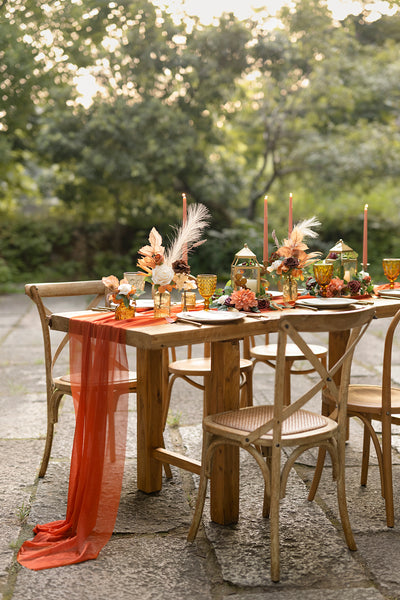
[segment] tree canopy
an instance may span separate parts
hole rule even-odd
[[[211,25],[204,25],[196,18],[176,24],[169,13],[146,0],[75,0],[71,1],[3,0],[0,4],[0,40],[2,105],[0,109],[0,209],[5,215],[38,214],[71,219],[85,227],[104,222],[113,230],[113,249],[118,253],[127,252],[124,228],[140,234],[156,223],[162,231],[180,219],[180,193],[208,206],[213,216],[210,252],[216,248],[221,236],[234,241],[246,235],[261,252],[262,197],[270,195],[276,230],[284,228],[289,190],[295,192],[296,218],[317,214],[328,230],[320,233],[326,246],[337,241],[335,221],[340,214],[341,237],[355,238],[359,223],[350,217],[369,201],[378,233],[399,225],[398,209],[390,216],[381,209],[391,201],[394,208],[399,208],[398,188],[400,156],[400,13],[369,22],[367,10],[336,23],[323,0],[301,0],[281,10],[279,23],[271,29],[269,19],[240,21],[232,14],[224,14]],[[95,92],[90,102],[84,103],[76,83],[89,77]],[[3,242],[0,252],[3,256],[8,252]]]

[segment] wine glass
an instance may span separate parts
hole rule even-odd
[[[327,287],[330,282],[332,278],[333,272],[333,264],[323,261],[314,263],[313,270],[315,279],[320,287],[320,293],[322,297],[326,297],[327,291]]]
[[[200,294],[204,299],[204,309],[209,310],[210,299],[214,293],[216,289],[217,281],[217,275],[213,274],[199,274],[197,277],[197,284],[198,290]]]
[[[383,270],[386,277],[390,283],[389,288],[392,289],[394,288],[394,283],[400,274],[400,259],[396,258],[384,258],[382,261]]]

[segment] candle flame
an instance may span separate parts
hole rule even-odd
[[[365,210],[369,209],[368,208],[368,204],[365,204],[364,209]]]

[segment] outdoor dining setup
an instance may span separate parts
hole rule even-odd
[[[318,459],[308,499],[313,501],[328,452],[333,466],[339,512],[345,541],[349,550],[357,550],[347,509],[345,482],[345,451],[349,417],[358,417],[364,425],[364,457],[360,469],[362,486],[367,483],[369,449],[371,438],[378,458],[388,527],[394,527],[393,490],[391,468],[391,423],[400,424],[400,391],[391,387],[391,347],[400,316],[400,290],[395,285],[400,272],[400,259],[383,258],[382,266],[388,284],[374,285],[368,272],[368,206],[364,207],[362,266],[359,270],[357,253],[341,239],[323,257],[320,251],[309,251],[308,242],[316,238],[319,221],[314,217],[293,224],[293,196],[289,198],[288,233],[281,242],[273,231],[274,250],[269,252],[268,197],[264,199],[263,261],[259,261],[245,241],[232,259],[229,279],[223,286],[217,273],[191,273],[189,255],[204,242],[211,215],[203,205],[189,204],[182,195],[183,219],[167,248],[155,226],[149,232],[148,243],[138,248],[137,270],[90,281],[26,284],[25,291],[38,308],[44,340],[47,399],[47,435],[39,476],[45,478],[60,402],[65,393],[73,398],[76,423],[71,460],[67,510],[65,519],[35,526],[35,537],[23,543],[18,555],[19,563],[33,570],[44,569],[95,559],[112,535],[120,499],[126,447],[129,393],[136,393],[137,419],[137,489],[149,494],[162,490],[164,476],[172,478],[171,465],[201,476],[188,541],[193,543],[201,522],[207,490],[210,481],[210,519],[216,523],[229,526],[239,520],[239,450],[246,450],[258,464],[264,484],[264,497],[260,512],[270,521],[271,581],[280,580],[279,504],[285,495],[289,473],[304,450],[318,448]],[[169,448],[163,437],[174,383],[178,376],[203,391],[204,403],[198,412],[203,425],[203,447],[201,456],[192,457]],[[352,358],[374,318],[391,318],[382,359],[383,377],[381,386],[354,385],[351,381]],[[262,404],[253,402],[252,374],[258,361],[274,368],[274,387],[266,387]],[[69,374],[55,375],[57,359],[67,346],[69,350]],[[66,298],[66,312],[54,312],[45,306],[49,298]],[[68,311],[68,298],[79,297],[89,302],[84,310]],[[291,375],[304,377],[312,372],[300,392],[290,386]],[[310,342],[313,335],[324,332],[328,337],[327,347]],[[175,349],[188,346],[190,354],[183,360],[176,360]],[[192,358],[191,346],[204,345],[201,358]],[[129,365],[127,348],[136,348],[136,365]],[[373,427],[374,419],[382,422],[382,442]],[[319,413],[309,406],[316,397],[321,399]],[[307,363],[307,367],[296,369],[296,362]],[[269,335],[273,334],[277,341],[270,344]]]

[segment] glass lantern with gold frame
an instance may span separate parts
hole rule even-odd
[[[231,283],[234,290],[240,289],[244,285],[258,295],[260,291],[261,275],[261,266],[258,261],[256,256],[248,247],[246,243],[245,243],[243,248],[235,254],[234,260],[231,266]],[[245,278],[247,282],[243,282]]]
[[[339,272],[337,272],[336,264],[334,262],[334,269],[335,267],[334,275],[338,276],[345,281],[349,281],[356,275],[357,271],[357,260],[358,254],[349,246],[340,239],[335,246],[330,249],[328,257],[334,252],[338,258],[336,259],[339,266]]]

